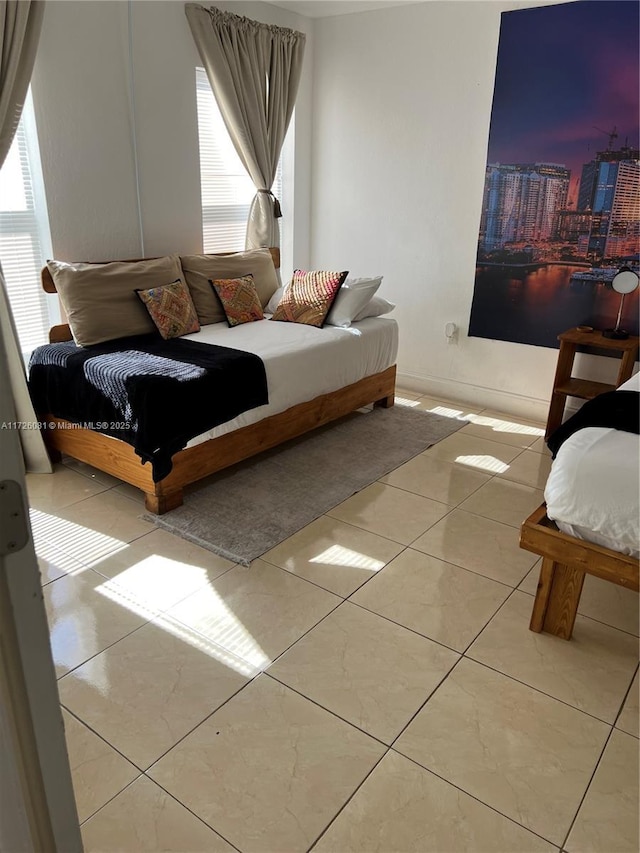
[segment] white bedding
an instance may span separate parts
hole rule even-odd
[[[239,349],[257,354],[265,364],[269,394],[269,404],[247,411],[236,418],[190,440],[187,446],[190,447],[258,421],[322,394],[331,392],[382,371],[395,364],[398,346],[398,327],[394,320],[386,318],[369,318],[353,324],[348,328],[326,326],[321,329],[301,324],[265,320],[245,324],[230,329],[226,323],[213,324],[202,327],[201,331],[184,337],[191,340]]]
[[[561,531],[632,556],[639,556],[640,548],[640,441],[637,435],[617,430],[604,428],[586,428],[575,433],[562,444],[553,463],[545,489],[548,517],[555,520]],[[618,390],[640,390],[640,374],[636,374]]]

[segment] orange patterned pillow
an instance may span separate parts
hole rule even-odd
[[[135,291],[146,307],[153,321],[164,339],[168,339],[200,331],[200,326],[193,302],[187,285],[178,278],[173,283],[144,290],[139,289]]]
[[[349,272],[308,271],[296,270],[291,282],[284,293],[271,320],[300,323],[317,327],[322,327],[342,284]]]
[[[225,313],[228,324],[231,327],[246,323],[264,319],[264,315],[261,302],[251,273],[241,277],[229,279],[208,280],[219,299]]]

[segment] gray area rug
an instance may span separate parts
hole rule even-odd
[[[182,506],[162,516],[148,514],[144,517],[157,525],[235,562],[246,565],[346,499],[442,439],[457,431],[466,422],[397,405],[390,409],[375,408],[365,413],[357,412],[223,471],[185,490],[185,500]]]

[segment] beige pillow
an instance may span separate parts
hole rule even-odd
[[[185,279],[189,287],[199,320],[201,325],[227,321],[219,301],[216,296],[208,280],[232,279],[251,274],[263,309],[278,287],[279,283],[271,254],[268,248],[235,253],[230,255],[193,255],[180,257]]]
[[[156,328],[147,310],[136,294],[136,290],[144,290],[169,284],[178,280],[184,281],[178,254],[155,259],[136,262],[115,262],[102,264],[68,263],[50,259],[47,264],[66,313],[74,339],[79,346],[87,346],[123,337],[154,332]]]

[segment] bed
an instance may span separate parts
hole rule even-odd
[[[520,546],[543,557],[530,625],[531,631],[552,633],[564,639],[571,639],[585,575],[590,574],[637,591],[639,587],[639,565],[640,515],[638,494],[640,490],[640,444],[637,434],[605,426],[586,426],[569,435],[557,451],[545,489],[545,502],[522,524]],[[625,402],[632,421],[638,417],[636,393],[640,388],[640,374],[636,374],[608,398],[614,402]]]
[[[316,328],[296,323],[275,323],[266,319],[230,329],[225,322],[204,325],[198,333],[185,336],[185,340],[234,349],[257,355],[264,364],[269,392],[268,404],[255,407],[190,439],[185,447],[173,455],[170,474],[154,482],[151,463],[142,463],[131,444],[93,429],[77,428],[66,420],[43,410],[38,413],[40,420],[51,426],[43,431],[53,461],[67,455],[115,476],[143,491],[146,509],[160,515],[182,504],[185,486],[369,404],[390,408],[394,401],[398,331],[396,322],[383,316],[356,321],[348,328],[329,326]],[[49,342],[63,344],[72,340],[70,326],[63,324],[52,328]],[[44,290],[55,294],[56,286],[47,268],[41,272]],[[279,265],[279,250],[271,250],[275,264]]]

